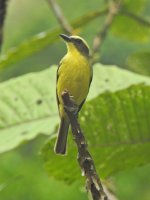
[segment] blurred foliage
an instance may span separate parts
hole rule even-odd
[[[133,19],[131,17],[131,19],[126,16],[121,15],[123,16],[119,16],[115,19],[114,26],[112,28],[113,33],[117,36],[122,37],[126,39],[130,40],[134,42],[148,42],[149,40],[150,31],[150,27],[148,27],[144,24],[139,23]],[[129,28],[130,26],[130,30]],[[134,35],[133,33],[134,31]]]
[[[127,0],[123,0],[124,4],[123,2],[123,9],[126,9],[131,12],[139,14],[137,13],[141,12],[144,8],[145,6],[145,2],[146,4],[147,0],[136,0],[136,5],[134,1]]]
[[[143,23],[139,20],[135,20],[135,18],[129,18],[129,16],[127,13],[124,17],[124,14],[126,13],[126,11],[133,14],[136,14],[137,16],[141,15],[142,12],[145,6],[145,2],[146,4],[147,0],[137,0],[136,3],[133,1],[127,0],[123,1],[125,2],[122,7],[123,11],[125,11],[125,12],[122,13],[120,12],[121,15],[116,17],[113,25],[112,28],[113,33],[117,36],[122,37],[129,40],[137,42],[147,42],[149,41],[150,29],[150,23],[148,27],[145,23]]]
[[[150,52],[138,52],[134,54],[132,54],[132,55],[128,57],[127,61],[128,65],[128,68],[135,72],[139,73],[140,74],[147,75],[145,76],[150,76]]]
[[[29,6],[28,1],[22,1],[20,5],[21,9],[19,9],[22,13],[20,18],[16,18],[16,13],[17,9],[15,0],[10,3],[8,15],[6,19],[5,31],[6,33],[4,38],[3,53],[0,62],[0,68],[6,67],[10,69],[3,70],[1,80],[7,79],[11,77],[32,71],[43,69],[49,64],[58,63],[58,59],[62,54],[61,48],[58,49],[57,45],[50,46],[58,40],[58,35],[62,30],[56,27],[56,20],[46,2],[41,2],[41,0],[36,1],[36,9],[34,9],[34,3]],[[125,67],[126,65],[125,60],[129,53],[139,49],[140,47],[148,48],[149,44],[141,44],[141,42],[149,41],[149,28],[137,20],[130,19],[129,16],[121,16],[121,11],[116,18],[111,29],[110,35],[125,38],[118,41],[115,41],[119,44],[112,46],[111,44],[113,40],[110,41],[108,47],[102,47],[101,56],[102,63],[115,64]],[[103,24],[105,19],[105,18],[99,14],[107,9],[106,3],[96,0],[94,4],[91,0],[85,1],[80,2],[80,7],[77,12],[72,12],[71,7],[76,6],[76,2],[72,1],[66,5],[64,1],[58,1],[65,12],[66,17],[70,20],[74,20],[72,24],[78,34],[80,33],[92,44],[93,37]],[[143,1],[139,0],[135,3],[132,1],[125,0],[122,8],[128,10],[136,14],[146,16],[143,10],[147,8],[148,0]],[[137,42],[136,46],[133,42],[130,42],[130,52],[128,49],[124,48],[120,50],[119,47],[127,45],[125,39],[133,40]],[[33,55],[38,52],[43,62],[36,61],[38,56]],[[28,32],[29,35],[24,36],[26,31],[26,27],[29,27]],[[14,47],[7,51],[7,50],[10,45]],[[28,10],[29,14],[27,17],[25,10]],[[20,20],[25,20],[23,25]],[[52,30],[46,31],[44,29],[51,29]],[[100,12],[98,9],[98,4],[100,7]],[[84,25],[84,30],[80,27]],[[14,34],[10,34],[12,29]],[[29,40],[29,36],[34,36]],[[24,41],[20,44],[18,43],[22,41],[22,38]],[[29,9],[33,9],[30,13]],[[87,22],[89,26],[85,26]],[[37,31],[38,35],[34,35]],[[19,69],[21,65],[23,69]],[[32,14],[32,20],[30,20]],[[13,45],[19,45],[16,47]],[[114,52],[116,53],[114,58]],[[34,65],[32,64],[34,59]],[[18,26],[20,27],[18,31]],[[92,21],[92,23],[88,22]],[[110,46],[114,47],[110,48]]]
[[[69,199],[87,199],[86,194],[79,191],[80,183],[72,186],[66,186],[62,183],[47,177],[42,167],[42,162],[37,154],[47,136],[39,136],[31,142],[30,140],[40,134],[51,135],[50,142],[44,146],[46,153],[44,156],[47,169],[51,171],[50,175],[66,181],[67,183],[74,181],[72,166],[77,179],[80,175],[80,171],[75,160],[70,160],[71,156],[76,157],[75,147],[72,143],[72,139],[69,137],[69,149],[67,157],[55,157],[52,152],[54,139],[53,138],[56,126],[59,121],[55,101],[55,78],[56,68],[46,69],[55,63],[59,63],[60,58],[64,55],[65,47],[63,43],[59,43],[58,35],[62,32],[60,27],[47,2],[48,1],[36,0],[31,1],[27,0],[13,0],[9,1],[4,30],[4,39],[2,53],[0,59],[0,82],[14,77],[15,79],[0,84],[0,147],[3,152],[11,149],[15,147],[19,144],[25,144],[16,149],[1,155],[0,166],[0,198],[4,200],[29,199],[41,199],[45,200],[51,198],[58,200]],[[96,161],[96,165],[103,177],[107,176],[124,168],[129,170],[115,175],[114,182],[117,188],[117,192],[120,200],[133,199],[139,199],[142,195],[142,200],[148,200],[150,196],[148,187],[150,180],[146,177],[149,173],[149,167],[133,170],[133,167],[142,165],[149,162],[149,105],[149,78],[112,67],[106,66],[98,65],[94,67],[95,69],[95,75],[88,99],[93,99],[85,105],[80,118],[82,126],[88,138],[90,150]],[[122,9],[115,18],[113,23],[103,44],[99,53],[100,57],[99,61],[105,64],[112,64],[147,76],[149,75],[150,29],[150,0],[136,0],[138,1],[123,0]],[[106,18],[106,14],[108,7],[107,1],[76,0],[68,1],[66,5],[66,0],[57,0],[69,22],[71,22],[75,29],[75,34],[79,34],[85,38],[92,48],[93,39],[96,33],[102,28]],[[15,77],[26,73],[40,71],[44,69],[44,71],[23,76],[16,79]],[[60,171],[65,163],[64,172]],[[91,116],[86,116],[90,109]],[[99,136],[95,130],[101,131]],[[90,133],[96,134],[94,138]],[[59,193],[55,190],[59,187]],[[147,86],[141,83],[147,83]],[[71,163],[70,167],[67,162]],[[47,119],[43,118],[47,115]],[[87,122],[85,125],[85,118]]]
[[[113,181],[115,182],[116,188],[118,195],[118,199],[125,200],[132,199],[141,200],[142,197],[142,200],[149,200],[150,196],[149,184],[146,184],[150,182],[150,178],[148,175],[150,172],[150,165],[147,165],[141,168],[137,168],[133,170],[127,170],[123,172],[117,173]]]
[[[45,137],[38,137],[37,139],[25,145],[25,144],[15,150],[6,153],[1,155],[0,166],[0,199],[7,200],[20,200],[18,199],[27,200],[34,200],[32,199],[41,200],[48,200],[52,198],[56,200],[61,200],[70,199],[74,200],[79,199],[86,200],[87,198],[85,191],[79,186],[78,182],[71,186],[67,186],[61,182],[59,182],[47,176],[43,169],[42,161],[37,153],[45,140]]]
[[[59,38],[58,37],[59,33],[62,31],[61,28],[56,28],[56,29],[48,31],[42,32],[34,37],[28,41],[24,42],[19,46],[16,48],[12,48],[7,54],[7,55],[2,56],[0,63],[0,69],[6,67],[19,61],[20,60],[25,58],[41,50],[49,45],[53,44],[54,42],[58,41]],[[75,21],[70,24],[75,28],[73,29],[79,28],[88,23],[92,20],[96,18],[101,15],[104,15],[107,11],[107,9],[103,9],[102,11],[98,11],[92,12],[81,17]]]

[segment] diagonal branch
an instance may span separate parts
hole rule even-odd
[[[56,0],[47,0],[51,7],[54,14],[63,30],[67,33],[71,34],[73,32],[73,28],[72,27],[67,20],[64,15],[59,5]]]
[[[124,10],[122,9],[120,13],[122,15],[124,15],[131,18],[141,24],[145,26],[150,27],[150,21],[146,20],[139,16],[126,10]]]
[[[86,187],[87,191],[92,198],[92,200],[108,200],[108,198],[103,189],[103,187],[99,178],[96,171],[95,167],[94,162],[87,148],[87,144],[84,136],[80,127],[80,125],[77,119],[77,107],[73,99],[69,95],[68,91],[64,91],[62,94],[62,98],[64,103],[64,107],[67,114],[69,118],[71,125],[73,137],[78,149],[78,162],[80,166],[82,173],[86,178]]]
[[[101,46],[105,39],[108,33],[108,31],[113,22],[113,21],[115,17],[118,13],[121,5],[121,1],[117,1],[109,0],[109,6],[108,13],[105,20],[103,25],[101,29],[99,30],[94,39],[93,42],[92,54],[93,60],[92,62],[94,63],[97,59],[98,58],[97,54],[99,51],[101,47]]]

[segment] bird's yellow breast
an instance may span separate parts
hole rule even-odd
[[[72,95],[77,104],[80,105],[87,95],[89,90],[89,85],[92,73],[91,68],[89,62],[89,60],[85,57],[79,54],[76,52],[72,53],[67,53],[65,57],[62,60],[60,66],[58,70],[57,92],[57,93],[60,104],[61,107],[62,103],[62,99],[61,96],[62,92],[66,89],[69,91],[70,95]],[[62,108],[59,109],[62,110]]]

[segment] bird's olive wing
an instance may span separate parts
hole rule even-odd
[[[79,106],[78,111],[78,113],[81,109],[86,99],[86,97]],[[93,76],[91,76],[89,84],[89,89],[92,81]]]
[[[60,104],[57,91],[57,82],[59,78],[59,73],[58,72],[60,67],[62,63],[61,61],[58,66],[57,70],[56,83],[56,96],[58,108],[59,108],[59,104]]]

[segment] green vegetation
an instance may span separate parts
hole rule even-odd
[[[0,61],[0,166],[0,199],[7,200],[31,200],[35,199],[40,200],[87,199],[84,187],[84,181],[76,160],[77,151],[71,135],[69,136],[68,153],[66,157],[56,156],[53,149],[59,119],[56,102],[55,89],[56,65],[66,52],[64,45],[59,39],[58,35],[63,32],[47,1],[35,0],[31,1],[27,0],[18,2],[14,0],[9,2],[6,17],[4,29],[4,37]],[[106,37],[102,39],[102,43],[96,55],[97,62],[94,66],[94,77],[88,98],[79,117],[80,123],[89,144],[89,149],[95,161],[97,170],[106,185],[110,182],[115,188],[115,192],[119,200],[135,199],[150,200],[149,186],[150,182],[149,176],[150,150],[150,77],[150,23],[149,19],[150,7],[150,0],[137,0],[136,2],[128,0],[122,0],[122,5],[120,9],[106,32]],[[93,44],[93,39],[98,31],[103,29],[109,10],[109,2],[95,0],[71,1],[59,0],[58,3],[67,19],[74,29],[74,33],[83,36],[92,48]]]

